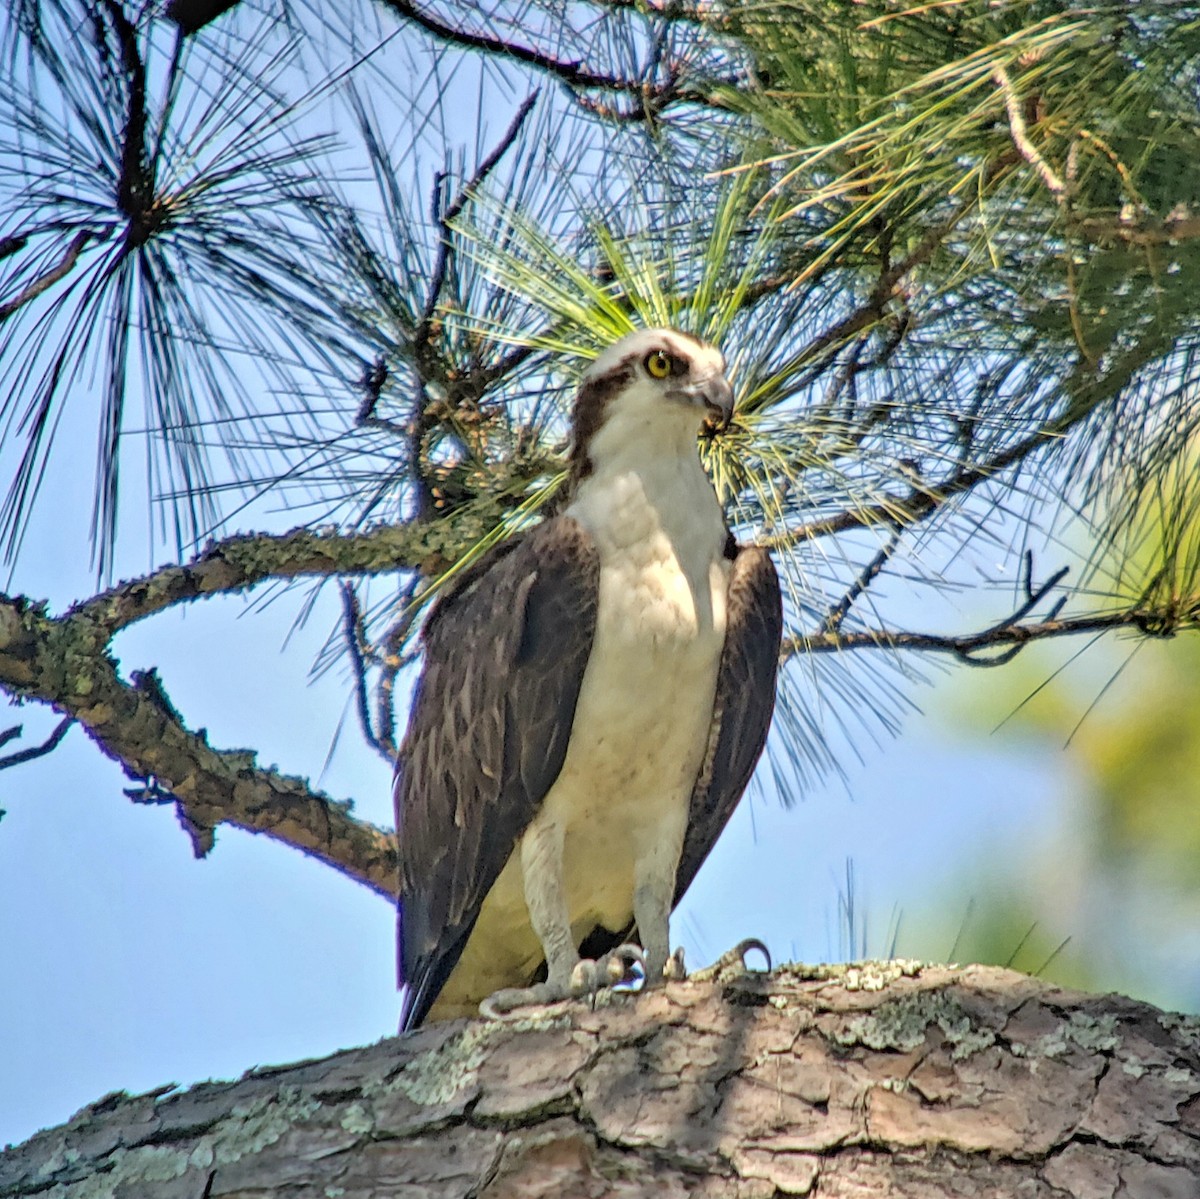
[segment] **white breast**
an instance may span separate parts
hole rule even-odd
[[[556,822],[565,833],[564,869],[573,926],[585,932],[596,922],[617,930],[631,919],[634,864],[649,854],[674,883],[691,794],[708,738],[719,659],[724,642],[729,564],[723,556],[724,522],[710,484],[695,456],[659,462],[658,468],[618,474],[585,487],[567,511],[590,530],[599,548],[601,568],[597,631],[580,693],[566,762],[534,825]]]

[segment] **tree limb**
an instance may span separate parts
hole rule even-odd
[[[65,717],[56,727],[45,741],[38,745],[29,747],[0,757],[0,770],[16,766],[49,754],[59,745],[74,722],[73,718]],[[22,734],[22,726],[18,725],[0,733],[0,747]]]
[[[612,997],[592,1011],[583,1001],[531,1009],[519,1022],[452,1021],[319,1060],[250,1071],[239,1080],[101,1098],[65,1123],[0,1154],[0,1193],[13,1199],[83,1199],[98,1192],[152,1199],[204,1196],[436,1195],[445,1199],[503,1199],[692,1196],[705,1199],[767,1199],[787,1195],[944,1197],[1192,1197],[1200,1174],[1200,1059],[1197,1020],[1116,996],[1089,996],[995,967],[949,968],[902,961],[783,967],[771,973],[674,982],[645,995]]]
[[[191,733],[170,704],[152,672],[135,674],[131,683],[122,681],[106,648],[109,633],[78,614],[54,619],[22,599],[0,599],[0,685],[14,695],[42,701],[80,724],[106,755],[120,763],[128,773],[174,798],[198,854],[212,847],[212,832],[220,822],[266,834],[328,864],[389,899],[393,896],[397,869],[394,836],[350,814],[350,807],[313,790],[306,781],[258,767],[252,751],[219,751],[208,744],[205,732]]]
[[[361,533],[344,534],[299,528],[286,533],[236,535],[212,544],[188,563],[167,566],[142,577],[119,584],[72,607],[66,618],[91,623],[106,642],[118,631],[146,617],[180,603],[219,594],[239,593],[267,580],[354,574],[371,575],[408,569],[420,570],[428,560],[455,559],[452,546],[472,543],[475,528],[443,519],[379,526]],[[480,536],[492,527],[501,514],[482,503],[474,515]]]

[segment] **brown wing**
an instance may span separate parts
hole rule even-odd
[[[490,551],[433,609],[424,630],[426,654],[393,787],[400,861],[398,942],[400,983],[407,986],[401,1021],[403,1029],[419,1026],[457,962],[487,894],[561,769],[596,625],[600,559],[588,534],[570,517],[556,517]]]
[[[728,598],[727,631],[718,672],[713,717],[706,755],[693,790],[686,835],[677,876],[674,903],[679,903],[730,817],[750,779],[765,744],[775,702],[775,686],[783,624],[782,602],[778,576],[767,550],[757,547],[739,547],[733,562]]]

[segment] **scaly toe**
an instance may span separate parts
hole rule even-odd
[[[543,981],[526,988],[507,988],[496,991],[481,1002],[479,1006],[479,1013],[487,1019],[496,1021],[505,1019],[508,1015],[522,1008],[541,1006],[571,998],[572,992],[566,988]]]
[[[645,954],[641,947],[631,943],[623,943],[602,958],[601,962],[610,981],[610,985],[630,985],[646,975],[647,967]]]
[[[729,964],[736,962],[740,963],[742,970],[746,972],[751,971],[745,959],[749,953],[757,951],[765,958],[765,972],[770,973],[773,967],[772,957],[765,943],[757,938],[746,938],[729,950],[722,960],[729,959]]]

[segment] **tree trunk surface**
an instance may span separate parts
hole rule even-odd
[[[546,1199],[817,1196],[844,1199],[961,1196],[996,1199],[1200,1199],[1200,1019],[1170,1014],[1124,998],[1071,992],[1001,969],[932,967],[898,962],[807,968],[674,983],[649,994],[556,1005],[507,1022],[454,1021],[320,1060],[252,1071],[238,1081],[101,1099],[62,1125],[0,1155],[0,1196],[40,1196],[44,1199],[375,1199]]]

